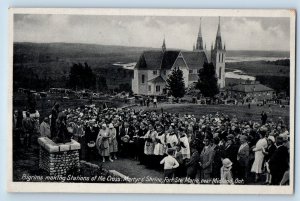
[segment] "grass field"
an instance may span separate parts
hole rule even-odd
[[[267,112],[268,120],[273,121],[277,121],[280,116],[288,126],[289,124],[289,107],[281,108],[277,105],[271,105],[271,108],[267,105],[263,106],[259,106],[252,104],[249,110],[248,105],[207,105],[185,104],[165,104],[163,103],[158,105],[158,108],[148,107],[150,108],[144,107],[135,107],[135,109],[143,109],[151,111],[161,111],[161,107],[162,109],[167,112],[183,114],[193,114],[198,118],[203,115],[210,114],[214,114],[217,112],[226,114],[230,116],[236,115],[239,120],[243,120],[247,121],[250,120],[254,121],[261,122],[261,115],[262,111]]]

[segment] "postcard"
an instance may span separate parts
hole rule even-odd
[[[9,75],[9,131],[7,191],[12,192],[63,192],[86,193],[144,193],[201,194],[294,194],[295,88],[295,10],[249,9],[118,9],[100,8],[96,9],[30,8],[10,8]]]

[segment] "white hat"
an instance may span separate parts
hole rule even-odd
[[[275,143],[275,139],[274,136],[270,136],[266,139],[273,141],[271,142]]]
[[[102,124],[102,127],[106,127],[107,125],[106,124]]]
[[[223,166],[227,168],[231,166],[232,166],[232,161],[231,163],[230,159],[226,158],[222,161]]]
[[[109,125],[109,128],[114,128],[113,124],[111,122]]]

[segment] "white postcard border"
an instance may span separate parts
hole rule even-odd
[[[8,142],[7,151],[8,155],[7,164],[7,191],[12,192],[62,192],[85,193],[153,193],[158,194],[162,193],[171,194],[294,194],[294,168],[295,164],[294,157],[295,151],[294,147],[295,139],[295,62],[296,60],[295,55],[296,45],[295,41],[296,37],[295,33],[296,29],[296,10],[292,9],[140,9],[136,8],[132,9],[104,8],[90,9],[92,8],[9,8],[9,54],[8,56],[9,60],[8,69],[9,73],[8,94],[8,119],[12,119],[12,105],[13,45],[13,14],[38,14],[89,15],[122,15],[145,16],[217,16],[262,17],[290,17],[290,108],[290,141],[291,145],[290,150],[290,186],[236,185],[209,185],[177,184],[115,184],[109,183],[105,184],[93,183],[58,183],[36,182],[12,182],[12,123],[10,120],[7,126],[8,134]]]

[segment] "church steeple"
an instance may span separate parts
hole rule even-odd
[[[221,37],[221,33],[220,24],[220,15],[219,18],[217,19],[219,19],[218,23],[217,37],[219,36],[220,37]]]
[[[202,37],[201,24],[201,17],[200,19],[200,24],[198,34],[196,46],[196,50],[203,50],[203,41]]]
[[[215,49],[220,50],[224,49],[222,47],[222,45],[221,33],[220,22],[220,17],[219,15],[219,20],[217,32],[215,44]]]
[[[162,47],[162,52],[164,53],[166,50],[165,37],[164,35],[164,37]]]

